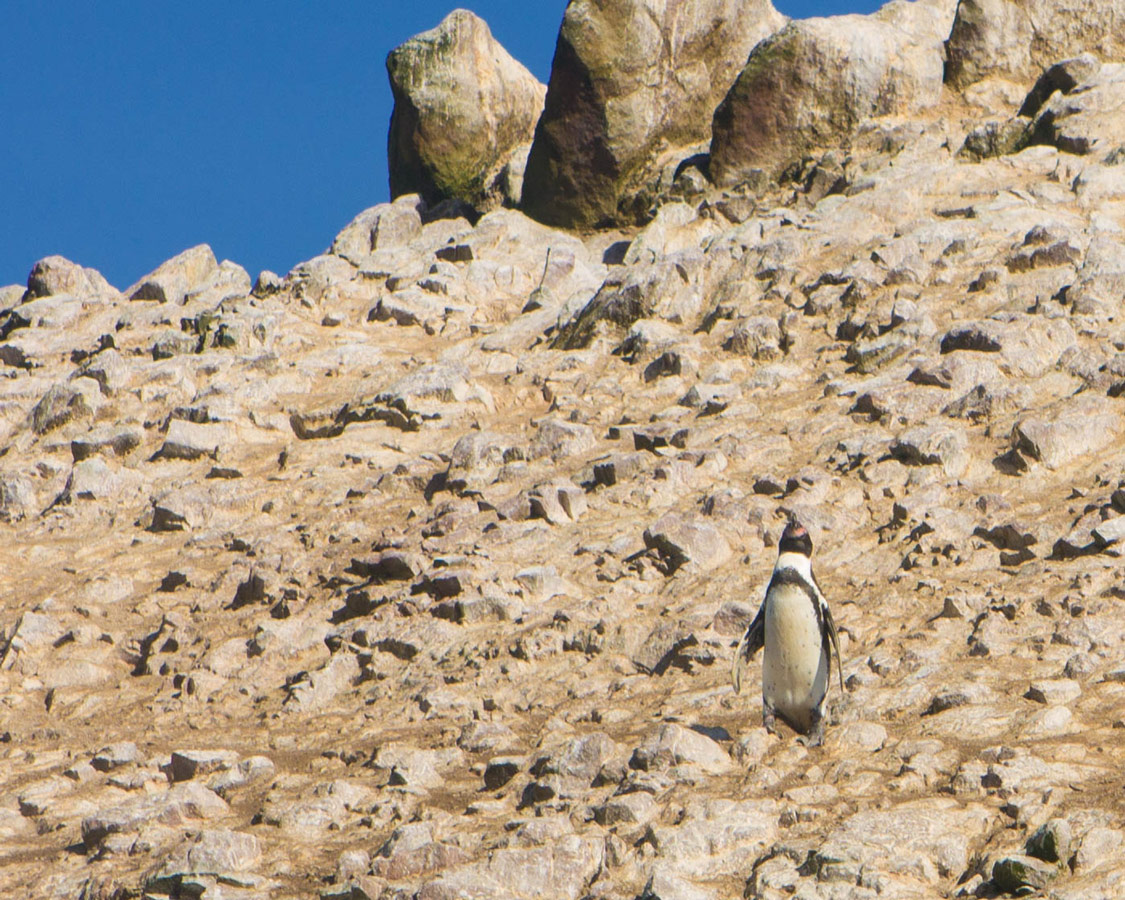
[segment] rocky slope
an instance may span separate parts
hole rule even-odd
[[[784,177],[716,188],[699,175],[680,180],[644,228],[579,234],[545,227],[510,207],[465,219],[457,206],[406,195],[357,216],[322,254],[283,276],[248,273],[196,246],[123,291],[61,256],[36,262],[25,286],[0,288],[0,518],[7,547],[0,624],[0,889],[9,896],[271,898],[917,898],[996,895],[1033,886],[1056,898],[1113,896],[1124,878],[1125,661],[1120,553],[1125,532],[1125,336],[1120,313],[1125,284],[1122,65],[1090,55],[1049,69],[1036,85],[1003,79],[886,117],[859,116],[846,146],[811,155]],[[826,746],[810,749],[761,729],[757,664],[741,697],[728,684],[732,649],[759,601],[785,517],[794,513],[814,532],[816,568],[839,625],[846,691],[832,693]]]

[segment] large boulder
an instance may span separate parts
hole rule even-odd
[[[559,34],[545,106],[527,164],[522,203],[529,214],[545,223],[562,226],[583,226],[634,220],[648,209],[643,195],[666,164],[707,148],[712,111],[733,82],[754,45],[783,25],[786,19],[766,0],[684,0],[672,4],[659,0],[573,0],[568,5]]]
[[[416,193],[432,204],[447,199],[461,200],[481,210],[518,199],[522,168],[547,89],[494,39],[486,23],[470,11],[454,10],[435,28],[411,38],[388,54],[386,64],[395,103],[388,138],[388,160],[391,197]]]
[[[164,303],[182,304],[189,293],[205,287],[219,272],[219,265],[210,247],[204,243],[188,249],[163,263],[156,269],[125,290],[125,294],[132,300],[152,300]]]
[[[52,255],[36,262],[29,273],[26,292],[23,296],[24,303],[41,297],[66,294],[82,297],[113,295],[117,292],[96,269],[83,267],[59,255]]]
[[[847,146],[862,121],[879,116],[911,114],[937,103],[942,90],[944,41],[949,32],[953,14],[953,0],[894,0],[875,13],[795,20],[757,46],[733,86],[714,113],[711,174],[716,184],[731,185],[746,178],[756,169],[775,177],[793,162],[812,152]]]
[[[1125,31],[1120,27],[1125,15],[1125,0],[961,0],[947,44],[947,81],[959,90],[990,76],[1017,81],[1032,81],[1046,67],[1055,62],[1087,51],[1104,60],[1121,59],[1125,54]]]

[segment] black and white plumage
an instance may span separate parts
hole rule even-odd
[[[843,685],[837,630],[826,600],[812,572],[811,564],[812,542],[807,530],[792,520],[784,530],[778,545],[779,555],[762,604],[739,645],[732,666],[732,679],[736,692],[740,692],[742,669],[763,646],[763,725],[773,734],[778,715],[796,730],[807,735],[806,742],[815,747],[823,740],[825,701],[830,680],[831,662],[835,655],[841,690]]]

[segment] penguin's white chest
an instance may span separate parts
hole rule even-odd
[[[811,711],[821,704],[826,694],[829,671],[829,657],[824,653],[821,632],[813,601],[800,585],[782,584],[772,590],[766,607],[764,627],[763,699],[794,725],[801,728],[809,728]]]

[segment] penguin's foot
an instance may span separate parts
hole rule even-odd
[[[763,706],[763,726],[769,734],[777,734],[776,723],[776,714],[774,708],[765,704]]]
[[[813,709],[811,717],[811,726],[808,733],[798,738],[798,741],[807,747],[818,747],[823,743],[824,735],[824,721],[823,712],[819,709]]]

